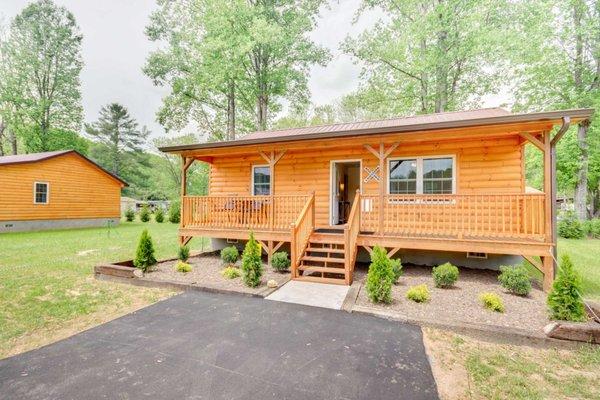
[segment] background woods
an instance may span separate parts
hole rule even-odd
[[[127,109],[128,105],[109,101],[94,120],[83,123],[80,76],[85,61],[80,48],[84,39],[74,14],[49,0],[38,0],[24,7],[18,15],[0,27],[0,155],[74,148],[131,183],[125,194],[142,198],[174,198],[178,195],[180,160],[156,151],[157,146],[191,143],[203,140],[231,140],[257,130],[446,111],[501,105],[515,112],[600,106],[600,0],[406,0],[364,0],[356,15],[352,33],[338,44],[339,51],[351,57],[362,69],[358,88],[328,104],[313,104],[307,82],[315,66],[323,66],[332,60],[332,53],[312,34],[322,21],[318,14],[329,6],[328,0],[232,0],[227,2],[212,0],[159,0],[146,25],[145,36],[154,45],[141,72],[166,93],[155,116],[168,135],[146,130]],[[600,215],[600,128],[597,116],[589,125],[573,126],[558,145],[558,194],[573,199],[579,219]],[[527,184],[541,189],[541,156],[527,144]],[[195,165],[189,175],[191,193],[206,193],[207,166]],[[372,24],[359,24],[375,10],[380,18]]]

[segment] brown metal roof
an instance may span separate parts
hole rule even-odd
[[[113,178],[119,181],[125,186],[129,186],[126,182],[116,175],[108,171],[93,161],[78,152],[74,150],[59,150],[61,151],[56,151],[36,153],[25,154],[4,156],[0,157],[0,166],[5,165],[32,163],[49,159],[72,153],[82,158]]]
[[[440,113],[407,117],[348,123],[344,123],[277,130],[253,132],[240,139],[231,141],[201,143],[188,145],[161,147],[160,150],[164,152],[180,152],[189,150],[218,148],[258,144],[274,143],[292,141],[390,133],[404,133],[418,131],[505,124],[544,121],[552,122],[557,121],[564,117],[569,117],[573,120],[581,120],[590,118],[594,111],[593,109],[579,109],[519,114],[513,114],[502,108],[487,108],[475,110]]]

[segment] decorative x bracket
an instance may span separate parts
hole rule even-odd
[[[373,180],[379,183],[380,179],[379,173],[380,169],[380,167],[378,166],[372,169],[368,167],[364,167],[364,169],[367,174],[368,175],[364,178],[364,182],[367,183]]]

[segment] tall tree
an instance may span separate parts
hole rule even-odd
[[[568,108],[591,107],[600,105],[600,0],[538,0],[534,1],[522,1],[519,7],[518,31],[523,35],[518,42],[517,61],[514,79],[516,99],[516,109],[523,110],[551,108]],[[600,148],[589,144],[599,144],[600,122],[596,117],[590,125],[587,121],[571,130],[559,145],[558,169],[564,173],[558,174],[559,186],[575,191],[575,208],[579,218],[588,218],[588,204],[596,204],[598,199],[589,200],[590,196],[598,196],[598,186],[597,175],[589,173],[598,169],[595,165],[590,166],[590,162],[597,162]],[[561,154],[565,155],[564,160],[559,159]]]
[[[11,127],[23,136],[27,151],[43,151],[48,149],[48,139],[53,128],[77,131],[81,128],[82,113],[79,75],[82,67],[81,50],[82,35],[73,15],[64,7],[57,6],[50,0],[38,0],[28,5],[14,19],[0,50],[3,63],[0,69],[0,81],[4,82],[0,87],[0,109],[4,113],[3,119],[19,123]],[[8,112],[11,116],[6,118]]]
[[[307,103],[308,93],[306,76],[310,65],[328,60],[328,53],[306,38],[306,34],[314,27],[316,15],[323,0],[234,0],[226,2],[215,0],[157,0],[159,8],[153,13],[146,33],[151,40],[166,43],[166,47],[152,52],[143,71],[158,85],[170,86],[171,92],[164,100],[158,115],[159,121],[167,128],[181,129],[192,121],[208,132],[211,139],[233,139],[238,131],[243,132],[253,129],[264,129],[284,99],[294,104]]]
[[[499,72],[503,66],[500,55],[503,44],[510,42],[504,27],[507,20],[508,1],[500,0],[364,0],[362,9],[378,8],[385,12],[386,18],[355,38],[349,36],[342,45],[342,49],[364,64],[362,75],[363,82],[358,92],[354,94],[370,115],[385,116],[413,113],[425,113],[449,111],[478,105],[483,95],[493,93],[498,89],[501,76]],[[350,99],[344,99],[345,103],[358,103]]]
[[[121,173],[127,162],[131,160],[131,155],[142,153],[142,147],[149,133],[145,127],[139,129],[138,124],[125,107],[117,103],[111,103],[101,108],[99,117],[97,121],[90,124],[86,124],[85,128],[88,135],[92,138],[105,146],[110,160],[110,165],[106,166],[109,171],[117,175]]]

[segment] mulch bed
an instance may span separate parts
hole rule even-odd
[[[176,260],[171,260],[160,262],[154,267],[152,271],[144,275],[144,279],[159,282],[174,282],[189,285],[195,285],[213,289],[231,291],[252,294],[261,294],[267,289],[266,282],[272,279],[276,281],[280,286],[289,279],[290,273],[286,272],[279,273],[274,271],[266,265],[262,264],[264,268],[260,286],[254,288],[250,288],[244,284],[241,277],[233,279],[228,279],[222,276],[221,272],[225,267],[219,256],[214,254],[207,254],[190,257],[188,263],[192,266],[193,270],[187,273],[183,273],[175,271]],[[236,266],[240,266],[241,261],[238,262]]]
[[[499,272],[495,271],[460,268],[459,279],[453,288],[445,289],[435,288],[430,267],[420,266],[404,265],[404,272],[397,285],[393,285],[392,292],[393,302],[389,304],[373,304],[368,298],[364,284],[366,277],[366,268],[358,268],[355,272],[355,279],[363,283],[355,305],[379,311],[383,311],[405,319],[455,323],[460,322],[468,324],[482,324],[507,328],[513,328],[523,331],[529,331],[532,335],[539,336],[543,335],[543,329],[549,322],[546,304],[546,295],[536,283],[528,297],[521,297],[509,293],[498,284],[497,277]],[[492,292],[498,294],[502,299],[505,306],[505,312],[501,313],[490,311],[484,308],[479,301],[480,292]],[[410,286],[426,284],[430,292],[430,301],[423,304],[416,303],[406,298],[406,293]]]

